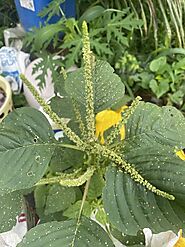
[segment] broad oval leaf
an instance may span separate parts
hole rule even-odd
[[[154,194],[135,182],[126,174],[113,168],[109,170],[106,181],[106,187],[104,191],[104,201],[106,210],[109,215],[112,222],[119,230],[128,234],[136,234],[138,230],[148,226],[155,232],[165,231],[170,229],[178,232],[179,229],[184,227],[185,221],[185,211],[182,209],[185,202],[185,162],[178,157],[175,152],[175,148],[180,149],[185,148],[185,121],[184,117],[179,111],[172,107],[160,107],[147,103],[141,103],[129,120],[126,126],[127,131],[123,151],[125,160],[134,166],[137,171],[147,180],[156,187],[175,196],[175,201],[170,201]]]
[[[23,240],[17,247],[27,247],[25,246],[34,247],[43,247],[47,246],[56,247],[96,247],[112,247],[114,246],[107,233],[95,222],[91,220],[86,218],[82,218],[81,222],[77,225],[77,220],[72,220],[60,222],[52,222],[44,224],[39,225],[32,229],[28,232]]]
[[[185,148],[185,119],[182,113],[175,108],[169,106],[159,107],[153,104],[141,102],[129,119],[126,125],[126,141],[139,143],[140,141],[144,141],[148,145],[153,140],[163,145],[167,145],[181,149]]]
[[[125,159],[131,164],[133,164],[143,177],[148,180],[157,187],[174,195],[182,200],[185,200],[185,161],[181,160],[176,154],[176,149],[183,149],[185,146],[185,119],[181,112],[172,107],[163,107],[161,108],[151,104],[141,103],[135,112],[130,118],[126,127],[127,131],[123,150]]]
[[[120,171],[114,167],[109,169],[106,176],[106,186],[103,194],[103,198],[105,209],[113,225],[114,225],[122,232],[132,235],[137,235],[138,230],[148,227],[152,229],[152,231],[157,233],[164,231],[171,230],[177,233],[179,229],[184,228],[185,226],[185,215],[184,206],[181,200],[177,199],[174,201],[170,201],[154,194],[132,180],[130,176]]]
[[[1,190],[6,190],[10,191],[22,189],[31,188],[34,184],[40,180],[46,171],[56,145],[56,144],[52,130],[47,120],[42,113],[34,109],[27,107],[18,109],[13,112],[6,118],[4,123],[0,127],[0,175],[0,186]]]
[[[4,232],[10,230],[16,223],[16,217],[21,213],[23,204],[22,195],[19,191],[16,191],[16,192],[0,195],[0,232]]]
[[[92,74],[93,78],[94,92],[94,99],[95,113],[99,112],[105,109],[110,108],[120,102],[123,98],[125,92],[125,88],[124,85],[118,75],[114,74],[114,69],[113,69],[108,62],[98,60],[96,63],[95,67]],[[69,74],[65,83],[66,92],[73,98],[78,102],[82,103],[84,105],[86,104],[85,95],[85,83],[83,73],[83,68],[81,68],[76,71]]]

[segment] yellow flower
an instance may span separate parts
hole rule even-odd
[[[182,229],[181,229],[178,234],[179,238],[175,244],[174,247],[185,247],[185,238],[182,237]]]
[[[176,151],[176,155],[182,160],[185,160],[185,154],[184,150],[178,150],[180,151]]]
[[[115,111],[110,109],[104,110],[100,112],[96,115],[96,136],[97,138],[100,137],[100,143],[103,144],[105,143],[104,136],[104,132],[110,128],[119,124],[119,123],[122,119],[121,113],[127,108],[128,108],[127,106],[123,106]],[[120,129],[120,133],[121,139],[122,141],[125,137],[125,126],[123,125]]]

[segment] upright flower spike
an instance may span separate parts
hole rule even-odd
[[[87,23],[84,21],[82,25],[83,41],[83,48],[82,53],[83,51],[84,70],[85,88],[86,108],[86,114],[87,134],[87,139],[91,141],[94,140],[95,134],[95,124],[94,105],[94,96],[93,87],[92,72],[93,64],[92,57],[92,53],[90,49],[90,43],[88,31]]]
[[[126,127],[124,127],[130,117],[134,112],[138,106],[140,102],[141,98],[140,96],[137,96],[129,107],[125,106],[122,107],[122,111],[120,112],[124,112],[124,118],[123,116],[117,127],[112,130],[110,134],[107,138],[107,144],[110,145],[112,144],[114,140],[119,134],[119,132],[121,135],[122,136],[122,133],[120,133],[121,128],[123,132],[123,128],[125,132],[125,128]],[[121,139],[122,139],[126,138],[125,137],[125,136],[122,138],[121,136]],[[124,132],[124,136],[125,134]]]

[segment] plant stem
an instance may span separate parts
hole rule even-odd
[[[91,179],[91,177],[87,180],[84,191],[81,205],[79,213],[77,222],[79,223],[80,222],[80,218],[82,213],[83,208],[87,195],[90,183]]]
[[[73,240],[71,244],[71,247],[74,247],[75,240],[79,226],[80,226],[80,220],[83,208],[87,195],[91,179],[90,177],[86,183],[83,196],[81,205],[77,221],[75,232]]]
[[[78,147],[74,145],[62,143],[58,143],[57,146],[61,146],[62,147],[71,149],[76,150],[77,150],[81,151],[82,150]]]
[[[129,85],[128,86],[127,79],[125,80],[125,79],[122,74],[120,76],[123,82],[123,81],[125,86],[128,92],[128,93],[133,101],[135,98],[134,94],[133,93]],[[129,78],[127,77],[127,78]]]

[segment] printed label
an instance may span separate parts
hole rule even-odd
[[[35,11],[34,0],[20,0],[20,4],[22,8],[23,7],[30,10]]]

